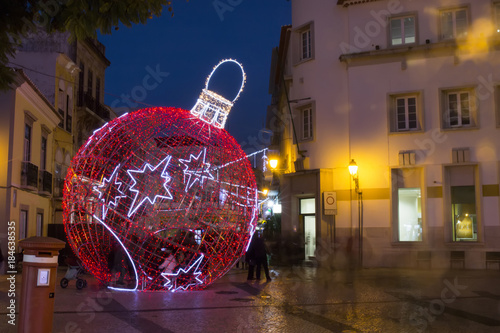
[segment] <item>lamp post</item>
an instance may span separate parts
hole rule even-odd
[[[358,167],[354,159],[351,159],[351,161],[348,166],[349,171],[355,183],[355,189],[356,193],[359,193],[359,189],[358,172],[357,174]]]
[[[363,264],[363,253],[362,249],[363,249],[362,245],[363,237],[363,210],[362,191],[360,191],[359,186],[358,167],[354,159],[352,159],[348,166],[349,171],[352,177],[355,184],[355,191],[357,195],[358,209],[358,241],[359,267],[362,268]]]

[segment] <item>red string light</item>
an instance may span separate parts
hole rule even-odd
[[[87,270],[102,282],[113,288],[132,290],[186,290],[205,288],[226,273],[245,250],[256,223],[257,205],[257,189],[254,175],[245,154],[233,137],[224,130],[207,123],[185,110],[173,108],[149,108],[130,113],[110,122],[94,133],[74,157],[65,182],[63,209],[65,228],[70,245]],[[115,284],[122,274],[124,285]]]

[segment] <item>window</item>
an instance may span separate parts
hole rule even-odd
[[[299,141],[315,141],[315,102],[309,102],[311,103],[304,104],[297,107],[294,111],[298,120],[295,124],[296,137]],[[294,138],[295,141],[295,135]]]
[[[54,184],[54,197],[61,197],[62,195],[63,186],[64,178],[62,172],[62,165],[56,162],[54,171],[55,175]]]
[[[468,8],[455,8],[457,9],[442,10],[440,13],[440,17],[441,39],[448,39],[463,38],[467,36],[468,28],[469,24],[468,13]]]
[[[448,109],[449,115],[448,119],[450,127],[456,126],[469,125],[471,124],[470,113],[470,105],[469,103],[470,97],[468,92],[461,92],[459,93],[449,93],[447,97]]]
[[[390,113],[389,117],[390,121],[390,131],[395,132],[418,131],[422,129],[423,118],[423,113],[421,109],[421,93],[410,93],[408,94],[404,94],[390,95]]]
[[[300,214],[302,215],[311,214],[315,214],[315,206],[316,202],[315,198],[308,198],[306,199],[300,199]]]
[[[46,170],[46,166],[47,148],[47,138],[46,136],[42,136],[41,141],[41,153],[40,169],[42,170]]]
[[[478,241],[478,226],[476,210],[476,190],[475,179],[476,167],[469,165],[467,166],[455,166],[446,168],[446,174],[448,182],[448,194],[449,192],[447,211],[448,209],[451,219],[451,231],[452,241]]]
[[[405,17],[391,18],[390,21],[390,34],[391,42],[390,44],[394,46],[399,45],[403,45],[416,43],[416,20],[415,16],[409,16]]]
[[[311,58],[312,54],[311,49],[311,32],[308,28],[308,30],[302,32],[301,35],[301,60],[307,59]]]
[[[65,88],[64,80],[59,80],[58,107],[58,111],[63,119],[58,126],[64,129],[69,132],[73,131],[72,130],[72,112],[73,108],[72,101],[72,89],[71,85]],[[80,81],[82,82],[84,74],[80,73]],[[83,102],[83,95],[78,98],[81,98],[80,102]]]
[[[36,236],[40,236],[39,237],[43,236],[43,213],[38,212],[36,218]]]
[[[294,30],[293,42],[295,45],[293,54],[295,63],[299,63],[305,61],[310,60],[314,58],[314,35],[313,22],[309,22],[301,26]]]
[[[78,84],[79,82],[78,91],[79,98],[84,98],[79,96],[83,96],[84,86],[84,73],[85,67],[83,62],[80,62],[79,70],[80,69],[79,75],[79,79]]]
[[[443,107],[443,128],[451,128],[472,127],[476,126],[476,115],[475,102],[474,104],[475,94],[474,89],[461,89],[459,90],[446,90],[442,91]]]
[[[410,130],[418,128],[417,123],[417,115],[416,104],[417,98],[414,96],[410,97],[401,97],[396,99],[397,124],[398,131],[405,130]]]
[[[422,229],[421,198],[421,188],[402,188],[398,190],[398,211],[399,237],[399,241],[422,241]]]
[[[500,33],[500,1],[496,1],[498,2],[493,3],[493,8],[494,22],[494,26],[496,33]]]
[[[92,95],[93,85],[93,73],[89,68],[88,72],[87,83],[87,92],[91,95]]]
[[[393,215],[395,218],[394,228],[395,240],[399,242],[421,242],[423,237],[422,213],[421,190],[421,170],[417,168],[392,169],[393,199],[392,205],[393,207]]]
[[[71,102],[69,94],[67,95],[66,96],[66,108],[67,112],[66,113],[66,131],[70,132],[71,134],[72,128],[72,107],[70,107],[70,104]]]
[[[96,77],[96,85],[95,94],[96,102],[99,103],[100,103],[100,96],[101,82],[99,77]]]
[[[66,98],[66,94],[64,90],[64,83],[61,79],[59,82],[58,101],[58,111],[59,115],[64,119],[59,123],[58,127],[64,128],[64,121],[66,110],[66,103],[65,105]]]
[[[313,138],[313,111],[312,107],[306,107],[301,110],[302,128],[302,132],[301,139],[304,140],[312,140]]]
[[[24,153],[23,158],[24,156],[24,162],[30,162],[31,160],[31,141],[32,131],[32,127],[30,124],[26,123],[25,124],[24,143]]]
[[[477,226],[475,210],[476,207],[475,202],[475,186],[451,186],[451,199],[453,222],[453,241],[470,240],[477,240]]]
[[[21,209],[20,211],[20,215],[19,222],[20,220],[19,233],[19,240],[25,239],[27,237],[28,221],[28,210],[26,209]]]

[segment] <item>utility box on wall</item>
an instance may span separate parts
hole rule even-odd
[[[336,215],[337,213],[337,193],[335,192],[323,192],[323,202],[324,214],[327,215]]]

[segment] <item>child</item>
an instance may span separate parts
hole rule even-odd
[[[162,273],[174,273],[175,268],[178,266],[178,263],[175,257],[170,253],[166,258],[164,262],[159,266],[159,269],[162,270]]]

